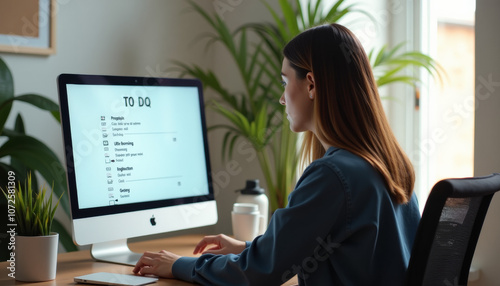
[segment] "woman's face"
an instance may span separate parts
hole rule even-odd
[[[290,129],[294,132],[313,131],[313,101],[315,96],[314,83],[311,72],[307,74],[306,78],[302,79],[297,78],[295,69],[291,67],[288,59],[284,58],[282,66],[282,70],[281,74],[284,88],[284,91],[279,101],[281,104],[286,106],[287,119],[290,121]]]

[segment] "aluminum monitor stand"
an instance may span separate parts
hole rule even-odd
[[[92,258],[98,261],[102,261],[107,262],[128,265],[135,266],[138,261],[142,255],[142,253],[135,253],[130,250],[127,244],[127,239],[121,239],[123,240],[118,240],[107,242],[92,244],[90,251]]]

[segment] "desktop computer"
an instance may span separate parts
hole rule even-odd
[[[63,74],[58,77],[58,84],[62,131],[66,158],[68,188],[70,201],[73,239],[77,245],[92,245],[91,250],[92,257],[98,260],[131,265],[135,265],[141,254],[131,252],[127,245],[128,238],[143,236],[215,224],[217,220],[217,211],[212,184],[202,88],[201,82],[194,79],[178,79],[72,74]]]

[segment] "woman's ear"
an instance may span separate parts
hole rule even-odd
[[[315,83],[314,76],[312,72],[308,72],[306,75],[307,86],[309,95],[309,96],[312,100],[315,96]]]

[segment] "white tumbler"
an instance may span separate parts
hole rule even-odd
[[[260,217],[260,213],[257,204],[241,203],[236,203],[233,205],[232,218],[232,224],[234,237],[239,240],[246,241],[251,241],[257,236],[259,231]]]

